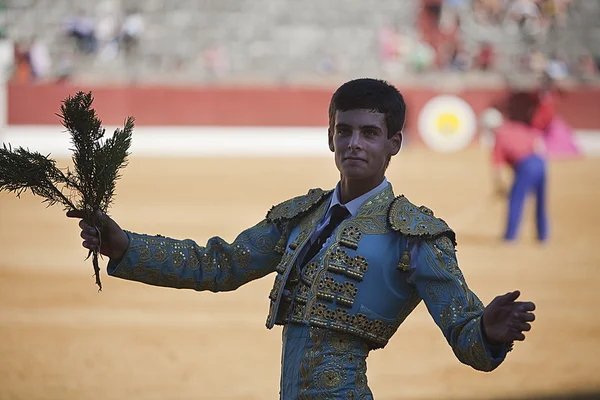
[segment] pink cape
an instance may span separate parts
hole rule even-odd
[[[573,130],[566,122],[561,119],[556,117],[550,123],[545,130],[543,135],[548,158],[573,158],[581,156],[581,152],[574,141]]]

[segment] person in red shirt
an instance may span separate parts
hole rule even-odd
[[[538,241],[546,242],[548,235],[548,221],[546,207],[546,163],[544,155],[544,145],[541,131],[524,123],[508,120],[494,130],[495,136],[495,142],[492,155],[492,160],[494,167],[495,182],[498,189],[502,191],[501,182],[501,167],[508,164],[514,172],[512,187],[510,191],[508,213],[504,240],[511,241],[516,239],[518,233],[525,198],[529,193],[533,192],[536,198],[536,216]]]

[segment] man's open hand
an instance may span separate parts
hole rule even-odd
[[[535,304],[531,302],[514,301],[521,295],[518,290],[495,298],[484,310],[483,319],[484,330],[488,340],[492,342],[501,343],[507,343],[515,341],[521,341],[525,339],[523,332],[531,330],[531,322],[535,320],[535,316],[533,312],[535,309]]]

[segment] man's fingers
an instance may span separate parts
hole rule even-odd
[[[524,341],[525,339],[525,335],[522,333],[516,333],[514,336],[514,340],[519,341]]]
[[[95,233],[92,234],[88,232],[84,231],[82,231],[80,235],[81,237],[82,238],[91,243],[98,244],[99,242],[98,238]]]
[[[109,218],[105,213],[98,209],[95,212],[96,217],[101,221],[105,221]]]
[[[498,298],[502,303],[507,303],[515,301],[520,295],[520,291],[516,290],[516,291],[505,293],[507,294],[503,295]]]
[[[522,321],[526,321],[531,322],[535,321],[535,314],[531,313],[518,313],[514,316],[519,320]]]
[[[518,322],[516,322],[511,324],[512,329],[518,332],[529,331],[531,330],[531,325],[528,323]]]
[[[534,311],[536,308],[535,304],[532,302],[519,302],[518,307],[519,311],[523,312],[527,312]]]
[[[89,225],[82,219],[79,223],[79,227],[84,231],[91,232],[95,232],[95,229]]]
[[[76,210],[69,210],[66,214],[67,217],[72,218],[82,218],[84,217],[84,213],[82,211]]]
[[[85,215],[86,216],[84,211],[76,210],[71,210],[67,211],[66,216],[72,218],[85,218]],[[102,221],[107,220],[108,216],[100,210],[95,210],[95,215],[98,219]]]

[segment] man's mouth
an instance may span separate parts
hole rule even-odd
[[[346,157],[345,156],[344,161],[359,161],[363,162],[367,161],[359,157],[355,157],[351,156],[350,157]]]

